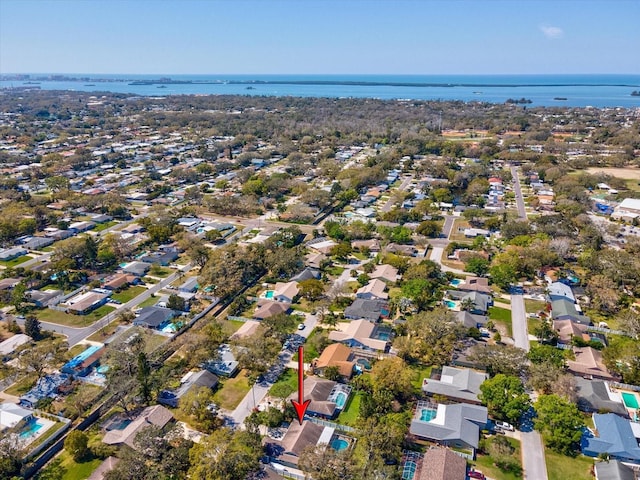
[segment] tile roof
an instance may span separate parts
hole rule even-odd
[[[467,464],[464,458],[448,449],[442,448],[430,448],[425,454],[422,461],[422,466],[420,472],[420,476],[418,480],[466,480]]]

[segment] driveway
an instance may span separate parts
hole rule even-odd
[[[528,352],[529,350],[529,341],[527,321],[523,294],[511,294],[511,308],[512,330],[516,348],[517,347],[523,349]]]
[[[413,176],[409,176],[405,178],[404,178],[399,187],[398,186],[398,191],[404,191],[410,184],[413,180]],[[394,204],[393,198],[393,194],[386,203],[382,206],[381,211],[383,212],[387,212],[391,210]]]
[[[256,383],[246,395],[231,414],[229,418],[235,427],[241,427],[245,421],[246,417],[250,415],[253,409],[263,401],[271,387],[276,382],[264,382],[260,384]],[[304,323],[306,327],[302,330],[297,330],[295,333],[307,339],[318,323],[316,315],[306,314]],[[292,359],[295,353],[283,348],[278,358],[280,364],[286,367]]]

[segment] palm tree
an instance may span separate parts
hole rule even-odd
[[[460,303],[460,306],[461,310],[466,311],[471,311],[475,309],[475,303],[473,299],[466,297],[468,298],[464,298]]]

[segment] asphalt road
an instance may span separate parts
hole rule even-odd
[[[516,348],[517,347],[523,349],[528,352],[529,350],[529,343],[527,322],[525,305],[524,302],[524,298],[522,294],[511,294],[511,308],[512,330]]]
[[[524,475],[522,476],[526,480],[548,480],[547,471],[542,440],[540,434],[536,431],[521,432],[521,450],[522,454]]]
[[[413,180],[413,176],[409,176],[405,178],[404,178],[399,187],[398,186],[398,191],[404,191],[407,187]],[[382,212],[387,212],[391,210],[394,204],[393,197],[393,195],[381,208]]]
[[[101,319],[86,327],[71,327],[53,323],[45,322],[41,322],[42,329],[62,334],[67,336],[67,341],[70,348],[96,332],[105,326],[117,316],[122,311],[135,308],[154,294],[164,288],[177,279],[180,275],[189,271],[193,266],[190,264],[182,268],[182,272],[176,272],[149,288],[133,299],[117,308],[117,309]],[[24,320],[17,319],[17,322],[22,325]]]
[[[266,396],[273,383],[269,382],[261,384],[254,384],[252,388],[243,399],[232,413],[230,417],[235,427],[240,427],[255,407],[261,403]],[[306,313],[305,325],[305,329],[296,331],[295,333],[307,339],[317,324],[317,316]],[[283,365],[287,365],[293,357],[293,353],[283,348],[279,360]]]
[[[527,219],[527,213],[526,215],[525,205],[518,176],[517,167],[511,167],[511,171],[513,179],[514,185],[514,190],[516,197],[516,202],[517,206],[518,214],[521,219]]]

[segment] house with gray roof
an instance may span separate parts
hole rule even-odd
[[[456,312],[456,320],[460,323],[467,328],[478,328],[482,327],[486,325],[488,321],[488,317],[484,315],[476,315],[464,310],[460,310],[462,311]]]
[[[576,376],[575,381],[576,385],[577,405],[580,410],[587,412],[601,412],[605,411],[628,417],[628,413],[619,396],[615,397],[611,393],[606,382],[602,380],[591,380]]]
[[[207,388],[211,390],[215,389],[219,382],[218,377],[214,374],[207,370],[201,370],[197,372],[189,372],[182,377],[180,387],[174,391],[165,390],[161,391],[158,397],[158,402],[175,408],[179,405],[179,400],[191,390],[200,387]]]
[[[389,308],[386,302],[381,300],[370,300],[357,298],[349,307],[345,308],[344,313],[345,318],[354,320],[361,319],[365,319],[370,321],[377,322],[382,317],[388,316],[389,312]]]
[[[601,454],[607,453],[612,459],[617,459],[629,463],[640,464],[640,448],[638,443],[640,436],[640,424],[634,423],[613,413],[603,414],[593,413],[593,420],[597,436],[589,432],[585,433],[582,440],[582,453],[587,456],[596,457]]]
[[[595,474],[596,480],[636,480],[636,476],[633,469],[617,460],[609,460],[595,463]]]
[[[133,324],[137,326],[142,326],[150,328],[157,328],[164,324],[173,318],[176,313],[172,310],[167,308],[152,306],[141,308],[137,317],[134,321]]]
[[[306,280],[315,279],[317,280],[321,278],[321,274],[320,271],[314,268],[307,267],[296,275],[291,277],[290,281],[295,282],[300,282]]]
[[[435,374],[433,378],[423,379],[422,389],[428,396],[438,395],[442,395],[452,400],[468,403],[477,404],[481,403],[478,397],[480,390],[480,385],[488,378],[488,374],[465,368],[460,368],[444,366],[440,374]]]
[[[571,288],[571,287],[561,282],[557,281],[550,284],[547,288],[547,297],[549,301],[552,301],[565,299],[575,303],[575,297]]]
[[[469,299],[473,302],[473,307],[470,311],[470,313],[481,315],[486,315],[489,307],[493,305],[493,298],[489,295],[476,291],[468,291],[468,292],[456,290],[448,290],[445,295],[453,300],[456,300],[462,302]]]
[[[424,402],[419,402],[409,430],[411,434],[419,438],[435,442],[444,445],[453,447],[474,449],[478,447],[481,429],[485,428],[488,420],[488,412],[486,407],[482,406],[466,404],[435,404]]]
[[[580,312],[579,313],[574,302],[565,298],[561,298],[551,302],[553,320],[571,320],[578,323],[586,325],[590,325],[591,321],[589,317],[585,316]]]
[[[22,247],[31,250],[37,250],[48,246],[54,243],[54,241],[52,238],[44,237],[32,237],[27,240],[23,242]]]
[[[24,255],[28,253],[26,249],[22,247],[13,247],[8,249],[0,249],[0,260],[5,261],[9,261]]]
[[[123,272],[131,274],[140,277],[144,276],[149,271],[150,267],[150,263],[143,262],[139,261],[132,261],[124,266],[122,269]]]
[[[179,291],[184,292],[191,293],[196,291],[198,287],[198,278],[196,277],[192,277],[187,279],[184,283],[179,286],[178,289]]]

